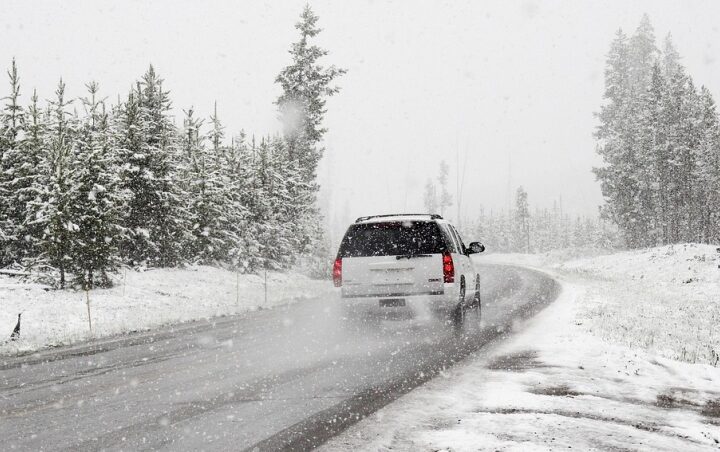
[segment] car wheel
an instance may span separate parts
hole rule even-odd
[[[464,278],[461,282],[459,299],[455,308],[453,311],[452,316],[453,323],[456,325],[462,325],[464,322],[466,308],[465,305],[465,295],[466,291]]]
[[[475,292],[473,301],[473,305],[477,310],[478,321],[481,319],[482,305],[481,301],[480,282],[480,276],[479,273],[476,277]]]

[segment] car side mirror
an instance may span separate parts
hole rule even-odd
[[[482,243],[478,242],[474,242],[470,243],[467,249],[469,254],[471,254],[482,253],[485,249],[484,245]]]

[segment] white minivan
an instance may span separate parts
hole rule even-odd
[[[438,214],[403,214],[360,217],[348,229],[340,245],[337,257],[334,263],[333,276],[335,286],[341,288],[341,295],[346,304],[364,311],[371,310],[380,312],[406,308],[418,310],[429,308],[437,312],[451,313],[454,320],[462,321],[466,309],[473,307],[480,309],[480,275],[475,269],[470,255],[484,251],[484,246],[476,241],[466,247],[455,228]]]

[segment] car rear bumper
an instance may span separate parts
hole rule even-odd
[[[398,298],[430,296],[445,296],[445,290],[438,290],[436,291],[431,291],[419,293],[405,293],[401,292],[393,293],[392,292],[385,295],[369,294],[347,294],[343,293],[342,298],[346,299],[369,298],[374,298],[378,299],[387,298]]]
[[[363,314],[380,315],[405,313],[417,316],[433,313],[448,313],[457,306],[459,295],[455,286],[447,283],[443,291],[434,291],[421,294],[412,294],[394,293],[382,296],[372,295],[342,295],[340,299],[344,309],[349,314]]]

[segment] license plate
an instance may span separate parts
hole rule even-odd
[[[405,299],[401,299],[397,298],[399,299],[384,299],[380,300],[380,307],[401,307],[405,306]]]

